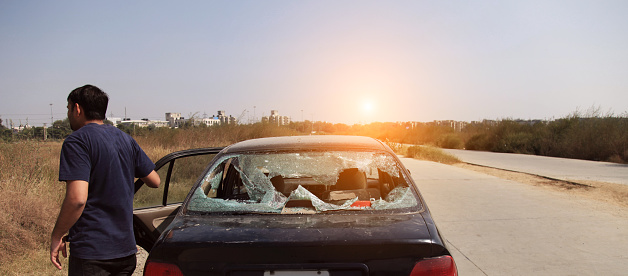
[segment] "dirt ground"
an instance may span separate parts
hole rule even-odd
[[[148,252],[146,251],[142,248],[138,246],[138,252],[136,253],[136,257],[137,261],[136,268],[133,274],[133,276],[142,276],[143,274],[144,266],[148,256]]]
[[[566,181],[547,178],[535,175],[492,168],[464,163],[456,163],[454,166],[483,173],[497,177],[522,183],[543,187],[549,189],[561,191],[578,196],[580,196],[599,201],[608,203],[622,207],[628,207],[628,185],[595,181],[581,180],[574,180]]]

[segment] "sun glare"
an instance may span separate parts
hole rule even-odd
[[[368,112],[369,112],[373,111],[374,107],[372,102],[368,101],[365,101],[362,106],[363,111]]]

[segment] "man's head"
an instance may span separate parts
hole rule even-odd
[[[97,87],[90,85],[86,85],[75,89],[70,93],[67,99],[68,103],[68,117],[72,129],[76,130],[83,126],[85,122],[97,120],[101,121],[104,120],[108,103],[108,95]]]

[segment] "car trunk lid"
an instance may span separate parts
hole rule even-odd
[[[410,272],[414,264],[421,258],[430,257],[434,251],[432,238],[420,213],[375,215],[371,214],[333,214],[319,215],[260,215],[184,217],[177,219],[151,253],[151,260],[178,260],[178,264],[186,274],[217,273],[213,275],[236,275],[249,272],[253,275],[270,271],[318,271],[342,271],[348,275],[365,275],[379,272],[385,273]],[[391,262],[398,266],[390,266]],[[248,265],[235,265],[244,263]]]

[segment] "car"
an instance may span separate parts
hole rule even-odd
[[[160,189],[142,189],[141,179],[136,182],[134,227],[137,243],[150,252],[144,268],[144,275],[298,275],[457,275],[456,264],[409,172],[386,144],[373,138],[354,136],[315,135],[261,138],[239,142],[224,148],[192,149],[169,154],[155,164],[163,182]]]

